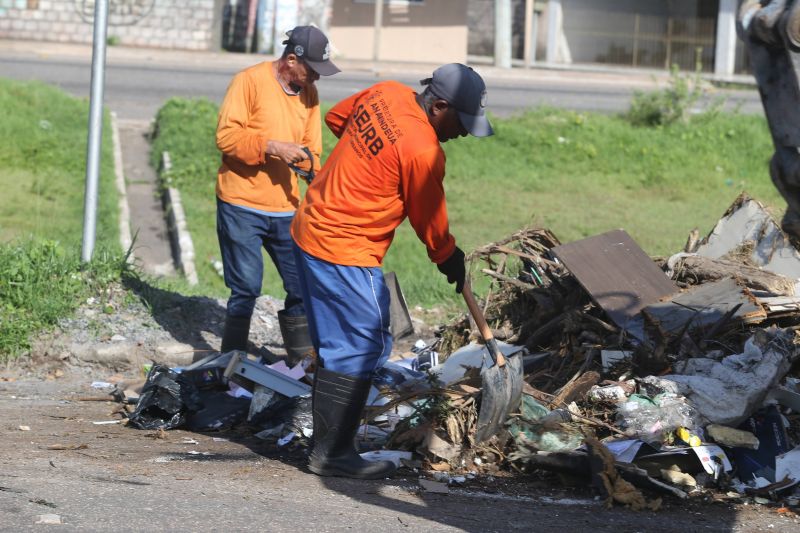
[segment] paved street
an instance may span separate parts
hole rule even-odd
[[[108,51],[105,103],[123,119],[145,119],[153,117],[162,104],[171,96],[204,97],[220,103],[232,75],[239,70],[266,58],[258,55],[133,49],[110,47]],[[488,66],[476,66],[487,81],[490,111],[498,115],[505,116],[530,107],[544,105],[581,111],[620,112],[627,109],[633,90],[648,90],[667,82],[664,73],[619,70],[605,72],[573,70],[521,69],[503,70]],[[87,46],[31,43],[27,47],[12,41],[0,41],[0,76],[23,80],[35,79],[56,85],[77,96],[88,96],[90,84],[91,48]],[[319,81],[318,86],[322,101],[335,102],[382,79],[395,79],[416,87],[420,79],[429,75],[435,65],[356,62],[339,60],[343,73]],[[739,107],[744,113],[762,113],[757,91],[753,90],[718,90],[705,101],[721,96],[725,98],[729,108]]]
[[[666,501],[661,512],[636,512],[617,507],[606,511],[589,489],[565,489],[552,475],[549,481],[521,476],[513,480],[485,476],[462,487],[453,487],[449,494],[434,494],[420,489],[418,474],[406,469],[392,480],[362,481],[318,477],[307,472],[301,455],[281,456],[249,433],[202,433],[175,430],[164,433],[93,423],[117,419],[112,413],[117,404],[79,399],[101,394],[89,388],[90,381],[108,376],[79,372],[54,380],[28,379],[0,384],[0,439],[4,444],[0,462],[0,531],[40,530],[42,515],[59,515],[59,531],[317,531],[435,531],[636,532],[686,532],[797,531],[798,521],[766,506],[735,506],[724,503]]]

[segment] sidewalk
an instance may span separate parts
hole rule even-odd
[[[501,80],[505,82],[526,81],[579,84],[604,86],[651,87],[665,83],[669,78],[669,73],[662,70],[649,70],[600,65],[540,65],[530,68],[517,67],[506,69],[476,62],[472,65],[488,80]],[[111,46],[107,48],[107,64],[135,64],[150,63],[166,66],[172,65],[182,68],[229,71],[242,69],[259,61],[274,59],[271,55],[220,52],[175,50]],[[74,60],[91,62],[93,48],[89,45],[32,41],[0,40],[0,55],[8,57]],[[399,74],[425,76],[437,67],[439,63],[397,62],[346,59],[341,57],[333,59],[344,73],[351,72],[370,73],[380,76]],[[751,75],[738,75],[726,81],[756,86]]]

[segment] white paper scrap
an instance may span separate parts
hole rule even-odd
[[[776,481],[780,481],[787,477],[792,480],[796,481],[800,481],[800,445],[792,450],[776,457]]]
[[[705,444],[705,445],[689,448],[696,453],[703,467],[707,473],[714,475],[717,463],[712,457],[715,457],[720,459],[725,472],[732,471],[732,466],[724,451],[719,446],[711,444]]]
[[[305,376],[305,371],[301,364],[296,365],[290,369],[283,360],[280,360],[272,365],[268,365],[269,368],[278,372],[292,379],[298,380]]]

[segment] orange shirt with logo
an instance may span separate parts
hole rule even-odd
[[[386,81],[375,85],[340,102],[327,113],[325,120],[330,129],[340,139],[312,184],[295,216],[292,227],[292,234],[297,244],[307,253],[317,258],[340,265],[372,267],[381,265],[398,225],[407,217],[422,242],[426,245],[430,259],[437,264],[446,260],[455,250],[455,241],[449,230],[444,188],[445,155],[423,109],[416,101],[414,90],[398,82]]]
[[[318,162],[322,147],[320,110],[317,90],[313,86],[305,88],[299,95],[288,95],[274,75],[272,62],[262,62],[238,73],[232,80],[220,109],[216,135],[217,146],[222,153],[222,163],[218,172],[216,194],[221,200],[236,205],[249,207],[268,212],[290,212],[296,209],[300,201],[297,177],[286,164],[277,158],[265,155],[268,140],[297,143],[309,148],[315,157],[315,167],[320,167]]]

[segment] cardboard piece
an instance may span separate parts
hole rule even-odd
[[[744,448],[732,448],[733,457],[736,465],[739,479],[745,482],[751,481],[754,476],[762,477],[771,482],[776,482],[776,457],[790,450],[788,438],[780,412],[775,406],[771,405],[755,414],[738,427],[740,429],[752,432],[759,440],[759,447],[755,450]]]

